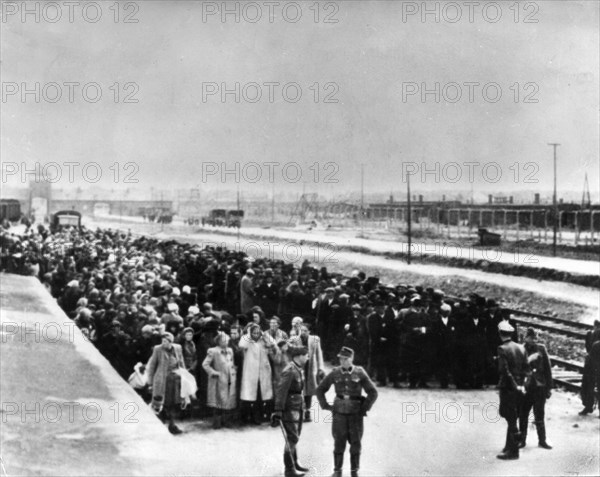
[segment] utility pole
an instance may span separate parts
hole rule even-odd
[[[364,238],[364,216],[363,218],[364,212],[364,164],[361,163],[361,196],[360,215],[361,237],[362,238]]]
[[[411,240],[411,203],[410,180],[410,172],[407,175],[407,226],[408,244],[407,263],[411,265],[411,245],[412,247]]]
[[[237,188],[237,209],[239,212],[240,208],[240,188],[239,183],[238,181]],[[237,238],[239,244],[240,236],[240,228],[242,228],[238,226],[237,229]]]
[[[557,143],[549,143],[547,144],[553,147],[554,167],[554,177],[553,200],[554,217],[553,226],[553,256],[556,256],[557,232],[557,227],[559,219],[558,207],[557,200],[557,147],[561,144]]]
[[[164,225],[163,212],[164,207],[163,200],[163,196],[164,192],[162,189],[160,195],[161,196],[160,211],[161,211],[159,216],[158,214],[158,217],[161,222],[161,233],[164,229]]]
[[[271,210],[271,223],[272,227],[274,225],[275,211],[275,188],[274,183],[273,181],[272,187],[272,191]]]

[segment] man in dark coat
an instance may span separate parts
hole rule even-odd
[[[334,368],[323,380],[317,388],[316,393],[321,409],[333,411],[332,432],[334,439],[334,477],[341,477],[346,443],[350,443],[351,471],[351,477],[358,477],[358,472],[360,465],[361,441],[364,427],[363,420],[367,413],[371,408],[378,396],[377,390],[365,370],[361,367],[353,365],[354,352],[351,348],[343,347],[338,354],[341,366]],[[336,396],[332,406],[326,400],[325,395],[333,384],[335,388]],[[362,389],[367,393],[366,397],[362,396]]]
[[[439,307],[439,314],[434,320],[432,324],[432,331],[433,341],[435,345],[435,369],[438,375],[441,387],[443,389],[448,388],[449,382],[449,376],[455,372],[455,355],[456,345],[457,325],[455,319],[450,316],[451,306],[444,303]]]
[[[528,359],[531,369],[531,376],[526,387],[526,391],[519,421],[521,436],[519,447],[522,448],[526,446],[526,440],[528,428],[529,415],[532,408],[534,413],[535,422],[537,430],[539,447],[546,449],[552,449],[546,439],[546,432],[544,419],[545,415],[545,404],[547,399],[550,398],[553,381],[550,360],[545,346],[536,342],[536,331],[532,328],[528,328],[525,339],[525,349],[528,355]]]
[[[367,319],[362,313],[362,309],[359,304],[352,305],[353,316],[349,324],[347,324],[345,328],[346,336],[344,340],[344,346],[348,347],[354,350],[355,356],[354,362],[358,365],[362,366],[366,366],[368,362],[368,354],[369,340],[367,323]]]
[[[481,389],[483,386],[483,382],[486,365],[487,351],[487,319],[477,308],[471,307],[469,311],[470,316],[463,321],[462,325],[459,329],[459,339],[464,350],[466,361],[465,377],[466,383],[473,389]]]
[[[426,342],[429,333],[430,335],[430,324],[421,306],[422,303],[420,295],[414,295],[411,299],[411,306],[403,313],[404,317],[400,325],[401,335],[401,344],[402,362],[409,379],[409,387],[413,389],[418,386],[423,387],[428,387],[426,383],[427,375],[427,368],[424,355]]]
[[[585,415],[592,413],[594,409],[595,399],[595,390],[597,387],[597,393],[600,395],[600,362],[598,362],[598,350],[592,351],[596,343],[600,342],[600,320],[594,320],[594,329],[586,334],[585,345],[587,353],[584,363],[584,367],[582,379],[581,394],[581,398],[584,409],[578,414]],[[600,400],[600,396],[598,398]]]
[[[335,296],[335,290],[332,286],[325,289],[325,294],[319,298],[317,305],[317,321],[316,319],[317,327],[317,334],[322,337],[323,343],[323,347],[325,354],[325,359],[331,359],[332,357],[330,351],[332,338],[329,334],[329,330],[332,325],[334,309],[333,307],[336,303]]]
[[[256,291],[258,302],[261,307],[264,311],[267,317],[270,317],[276,314],[279,303],[279,289],[274,283],[272,274],[266,276],[263,282],[257,287]]]
[[[328,355],[331,356],[340,349],[343,344],[344,338],[344,330],[346,325],[350,323],[353,317],[353,312],[349,302],[349,295],[345,294],[341,294],[338,298],[338,303],[333,305],[333,314],[329,329],[330,343],[330,349]]]
[[[286,446],[284,451],[285,477],[299,477],[309,470],[298,462],[297,451],[296,447],[302,430],[304,398],[303,394],[304,386],[304,367],[308,360],[308,348],[303,346],[292,346],[287,349],[291,360],[282,373],[275,392],[275,411],[271,417],[272,425],[277,426],[281,421],[286,435]]]
[[[525,391],[525,381],[530,373],[530,369],[526,352],[523,346],[512,341],[511,336],[514,330],[507,322],[502,322],[499,326],[499,332],[503,343],[498,349],[499,396],[500,398],[499,413],[507,422],[507,430],[506,443],[502,453],[496,457],[505,460],[519,459],[519,449],[520,435],[517,423],[522,408]]]
[[[378,386],[387,386],[387,378],[397,386],[398,377],[395,356],[393,345],[396,334],[393,319],[389,317],[385,318],[385,305],[383,301],[379,300],[375,302],[375,311],[367,318],[370,346],[370,363],[372,372],[376,373],[376,377]]]

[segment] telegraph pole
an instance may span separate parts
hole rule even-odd
[[[272,186],[272,190],[271,209],[271,223],[272,227],[274,225],[275,213],[275,189],[274,182],[273,182]]]
[[[163,196],[164,192],[162,189],[160,194],[161,198],[161,202],[160,207],[161,212],[159,216],[159,218],[161,222],[161,227],[160,229],[162,233],[164,229],[163,207],[164,208],[163,200]]]
[[[240,207],[240,188],[239,183],[238,181],[237,188],[237,209],[239,213]],[[238,244],[239,246],[240,234],[240,228],[242,228],[238,226],[237,229],[237,236]]]
[[[364,238],[364,184],[364,164],[361,163],[361,196],[360,215],[361,237]]]
[[[408,246],[407,263],[411,265],[411,202],[410,179],[410,172],[407,176],[407,224]]]
[[[557,227],[559,219],[558,207],[557,200],[557,147],[561,145],[558,143],[549,143],[547,144],[553,147],[553,153],[554,160],[553,164],[554,172],[554,177],[553,200],[554,217],[553,226],[553,256],[556,256],[557,234]]]

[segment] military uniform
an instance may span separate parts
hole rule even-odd
[[[304,475],[296,471],[308,470],[298,463],[296,446],[299,441],[302,428],[303,418],[304,397],[303,393],[305,380],[303,368],[297,364],[292,360],[282,372],[275,394],[275,413],[281,414],[281,421],[286,434],[289,445],[289,452],[284,451],[284,462],[286,469],[286,475]]]
[[[289,444],[294,447],[298,442],[302,427],[302,422],[304,401],[303,397],[304,381],[304,370],[292,361],[286,367],[283,371],[280,378],[279,385],[276,390],[275,401],[275,412],[282,412],[282,421],[288,437]]]
[[[525,379],[530,374],[530,369],[526,352],[523,346],[508,339],[498,349],[499,396],[500,400],[499,413],[508,423],[505,450],[498,458],[505,459],[517,459],[519,455],[520,434],[517,422],[523,403],[523,395]],[[514,330],[510,325],[506,325],[507,330]]]
[[[520,447],[525,447],[528,429],[529,413],[533,409],[536,427],[538,435],[539,446],[548,449],[552,447],[546,442],[545,415],[545,405],[546,401],[550,396],[553,383],[551,365],[547,351],[544,345],[533,342],[524,344],[528,355],[528,359],[531,369],[531,376],[526,387],[526,394],[524,398],[519,419],[519,425],[521,436]]]
[[[316,394],[321,407],[326,410],[331,410],[333,414],[332,433],[334,440],[334,464],[335,472],[341,472],[346,443],[350,444],[351,463],[353,473],[358,471],[361,448],[361,441],[363,433],[363,418],[370,409],[377,398],[378,394],[375,386],[364,369],[359,366],[353,366],[347,370],[340,366],[333,369],[317,387]],[[325,398],[325,394],[333,384],[335,388],[336,396],[332,405],[328,404]],[[368,393],[366,397],[361,396],[363,388]]]

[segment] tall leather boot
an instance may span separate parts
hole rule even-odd
[[[360,453],[352,453],[350,454],[351,466],[351,477],[358,477],[358,471],[360,467]]]
[[[547,442],[546,437],[546,433],[545,424],[542,420],[542,422],[536,422],[536,426],[538,435],[538,446],[545,449],[552,449],[552,446]]]
[[[297,470],[301,472],[308,472],[310,469],[301,464],[298,460],[297,451],[297,449],[294,449],[292,456],[293,456],[294,465],[296,469]]]
[[[507,451],[497,455],[497,458],[503,460],[514,460],[519,459],[519,450],[520,432],[508,432],[507,437],[508,437],[507,446]]]
[[[507,429],[505,444],[501,452],[502,453],[507,453],[509,448],[509,442],[510,438],[509,435],[510,431]]]
[[[343,453],[335,453],[333,454],[334,458],[334,470],[332,476],[333,477],[340,477],[342,476],[342,472],[344,455]]]
[[[286,451],[284,453],[284,462],[285,468],[284,477],[300,477],[304,476],[304,472],[300,472],[296,470],[293,458],[290,452]]]

